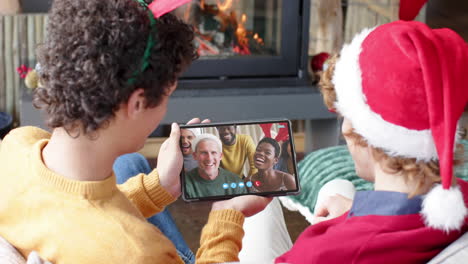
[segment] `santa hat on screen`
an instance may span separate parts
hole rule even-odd
[[[214,135],[205,133],[205,134],[196,135],[198,136],[193,140],[192,145],[192,151],[195,152],[199,143],[203,141],[210,140],[214,142],[215,142],[218,147],[220,152],[222,152],[222,143],[220,139]]]
[[[344,46],[335,67],[333,81],[337,96],[336,109],[351,122],[355,131],[366,139],[369,145],[383,149],[388,155],[416,159],[422,161],[439,160],[442,184],[437,184],[424,198],[421,212],[427,226],[447,231],[460,229],[467,214],[467,209],[461,192],[458,186],[452,186],[454,149],[455,144],[457,123],[461,116],[468,101],[468,46],[460,36],[448,29],[431,29],[422,23],[413,21],[409,22],[397,21],[374,28],[365,30],[355,37],[349,45]]]
[[[202,134],[201,129],[202,128],[182,128],[192,132],[194,135],[196,137],[201,134]]]

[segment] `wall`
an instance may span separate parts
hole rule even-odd
[[[20,114],[20,98],[22,94],[29,93],[24,84],[24,80],[20,78],[15,70],[21,65],[25,65],[31,68],[36,65],[35,52],[37,43],[41,43],[43,40],[47,18],[45,14],[29,14],[27,15],[22,14],[18,15],[10,15],[0,16],[0,110],[8,113],[13,116],[14,123],[17,124]]]

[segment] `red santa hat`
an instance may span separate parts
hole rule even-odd
[[[220,152],[222,152],[222,143],[220,139],[214,135],[205,133],[206,134],[201,134],[196,136],[192,143],[192,151],[195,153],[197,149],[198,144],[203,141],[210,140],[214,142],[215,142],[218,147]]]
[[[399,15],[399,19],[404,20],[412,20],[416,18],[421,9],[427,1],[428,0],[400,0]]]
[[[193,133],[194,136],[196,137],[202,134],[202,132],[201,128],[182,128],[185,129]]]
[[[414,159],[421,161],[439,160],[441,183],[434,187],[424,198],[421,212],[427,225],[434,228],[448,231],[461,228],[467,211],[459,186],[452,186],[453,170],[453,163],[457,124],[468,101],[468,46],[460,36],[448,29],[431,29],[422,23],[413,21],[409,22],[397,21],[374,28],[365,30],[356,36],[349,45],[344,46],[335,67],[333,81],[337,96],[336,109],[351,122],[356,132],[365,138],[369,145],[383,149],[388,155]]]

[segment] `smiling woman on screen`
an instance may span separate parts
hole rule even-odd
[[[275,140],[265,136],[258,144],[254,156],[254,164],[258,171],[258,172],[246,178],[245,183],[252,182],[251,188],[248,183],[247,185],[249,188],[249,192],[263,192],[282,191],[295,189],[296,186],[294,176],[288,173],[273,169],[278,162],[281,151],[279,143]]]

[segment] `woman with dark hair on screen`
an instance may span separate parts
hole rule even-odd
[[[246,178],[245,183],[246,181],[249,192],[281,191],[295,189],[296,185],[294,176],[288,173],[274,169],[274,166],[278,163],[281,150],[279,143],[275,140],[266,136],[265,138],[261,139],[257,146],[254,156],[254,164],[258,171],[258,172]],[[252,185],[247,182],[251,181]]]

